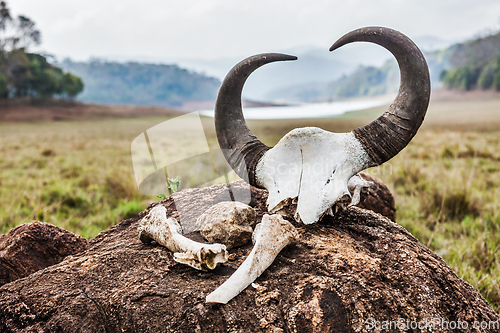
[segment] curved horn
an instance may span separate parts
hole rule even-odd
[[[233,170],[242,178],[246,180],[252,185],[257,186],[255,178],[255,167],[265,151],[269,150],[270,148],[257,139],[247,126],[243,115],[241,101],[241,95],[244,84],[249,75],[258,68],[270,62],[296,60],[298,57],[281,54],[273,53],[261,54],[250,57],[240,62],[235,66],[231,70],[226,76],[219,90],[215,107],[215,123],[217,139],[226,159]]]
[[[353,131],[354,135],[360,142],[372,160],[372,166],[380,165],[395,156],[409,143],[416,133],[422,122],[426,113],[430,96],[430,81],[428,67],[423,55],[416,45],[406,36],[396,30],[380,27],[366,27],[349,32],[332,45],[330,52],[348,43],[359,41],[373,42],[386,48],[394,55],[399,65],[401,76],[401,81],[397,97],[384,114],[369,124]]]

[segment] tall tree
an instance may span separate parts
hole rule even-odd
[[[19,15],[15,23],[15,28],[16,32],[15,39],[15,43],[14,47],[22,48],[27,50],[32,44],[39,45],[41,41],[41,35],[40,31],[35,28],[35,23],[27,17]]]
[[[21,15],[14,19],[11,17],[10,12],[5,1],[0,1],[0,51],[8,51],[22,48],[26,50],[32,45],[38,45],[41,41],[41,32],[35,27],[35,23],[28,17]]]
[[[83,83],[80,78],[68,73],[64,74],[61,69],[49,63],[44,55],[33,53],[26,53],[30,46],[41,44],[41,34],[31,19],[25,16],[21,15],[13,19],[5,1],[0,1],[0,99],[12,97],[36,97],[49,98],[55,95],[72,99],[83,90]]]
[[[82,80],[78,77],[70,73],[65,73],[62,78],[61,87],[62,93],[66,95],[70,99],[74,99],[74,97],[78,94],[83,91],[84,85]]]
[[[10,13],[4,1],[1,1],[0,4],[0,30],[5,30],[6,28],[7,22],[11,21],[13,19],[10,17]]]
[[[12,19],[9,11],[5,2],[1,0],[0,5],[0,98],[6,98],[8,93],[8,78],[6,74],[7,70],[7,61],[5,51],[5,42],[2,36],[4,34],[8,24]]]

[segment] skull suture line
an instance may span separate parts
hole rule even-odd
[[[382,164],[398,154],[414,137],[426,114],[430,96],[430,81],[428,68],[424,57],[418,48],[409,38],[397,31],[388,28],[368,27],[355,30],[341,37],[330,49],[330,52],[348,43],[359,41],[373,42],[386,48],[394,55],[400,68],[401,82],[397,96],[386,112],[372,123],[348,133],[331,133],[315,127],[295,129],[284,136],[273,149],[259,141],[246,125],[241,106],[241,94],[245,81],[254,70],[269,62],[296,60],[296,57],[282,54],[260,54],[241,61],[228,73],[220,88],[215,107],[215,122],[218,141],[228,162],[238,175],[254,186],[267,189],[269,193],[267,204],[271,213],[280,213],[305,224],[316,223],[325,214],[332,214],[358,202],[361,190],[369,185],[356,174],[365,169]],[[229,280],[207,297],[207,302],[226,303],[257,278],[272,262],[278,253],[273,250],[268,251],[273,257],[266,256],[266,267],[255,256],[255,249]],[[267,240],[269,249],[276,249],[275,239],[271,237]],[[243,275],[252,277],[244,280]],[[260,230],[260,238],[265,230]]]

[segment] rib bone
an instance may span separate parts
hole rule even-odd
[[[228,255],[225,245],[219,244],[205,244],[199,243],[182,236],[182,228],[175,218],[166,218],[166,211],[165,207],[158,205],[151,210],[140,222],[138,229],[140,240],[145,243],[151,242],[152,240],[174,252],[174,261],[188,265],[199,270],[214,269],[218,263],[227,263]]]
[[[256,230],[255,244],[251,252],[247,258],[230,278],[220,286],[216,290],[206,297],[206,302],[226,304],[259,277],[272,263],[282,249],[297,240],[298,234],[293,225],[286,221],[279,214],[271,215],[264,215],[261,223]]]

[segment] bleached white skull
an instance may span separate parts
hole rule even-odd
[[[264,64],[276,61],[297,60],[294,56],[273,53],[256,55],[240,62],[228,73],[220,88],[215,109],[215,122],[218,140],[228,162],[238,175],[252,185],[269,190],[268,208],[271,213],[278,212],[286,214],[292,205],[295,209],[291,217],[306,224],[315,223],[326,213],[335,212],[346,207],[351,201],[352,196],[349,190],[349,183],[353,176],[364,169],[382,164],[393,157],[409,143],[422,123],[427,109],[430,95],[430,84],[428,68],[422,53],[408,37],[392,29],[376,27],[368,27],[353,31],[340,38],[330,49],[332,51],[348,43],[359,41],[373,42],[386,48],[394,55],[398,62],[401,74],[401,83],[397,97],[386,112],[372,123],[348,133],[331,133],[318,128],[306,128],[294,129],[283,137],[274,148],[270,148],[259,141],[247,127],[242,111],[241,102],[241,94],[245,81],[252,72]]]
[[[287,215],[306,224],[317,222],[326,213],[333,213],[344,208],[350,203],[355,204],[359,201],[360,193],[368,183],[356,174],[366,168],[382,164],[393,157],[407,145],[416,133],[422,122],[427,109],[430,95],[430,84],[428,68],[422,53],[411,40],[399,32],[388,28],[370,27],[352,31],[341,38],[331,47],[331,51],[350,42],[363,41],[374,42],[387,48],[397,59],[401,73],[401,83],[397,97],[386,112],[372,123],[348,133],[331,133],[314,127],[295,129],[287,134],[272,148],[266,146],[253,135],[246,125],[241,106],[241,93],[245,81],[254,70],[270,62],[296,59],[296,57],[280,54],[262,54],[245,59],[234,67],[226,77],[219,91],[215,111],[215,121],[218,140],[228,162],[238,175],[253,185],[269,190],[268,206],[269,212]],[[284,246],[295,240],[297,236],[291,224],[275,215],[271,217],[266,216],[256,232],[256,242],[252,252],[231,278],[207,297],[206,302],[227,303],[249,285],[270,265]]]

